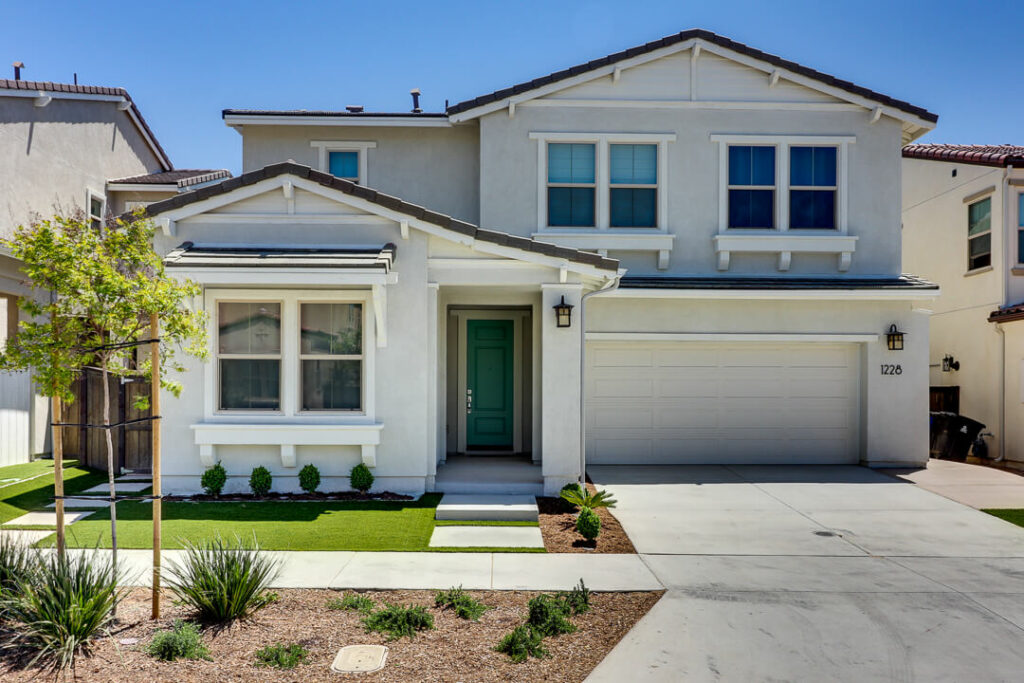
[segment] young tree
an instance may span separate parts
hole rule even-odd
[[[82,216],[60,216],[19,227],[12,239],[3,242],[19,260],[36,296],[23,297],[18,303],[29,319],[21,321],[16,335],[0,356],[0,370],[31,370],[42,394],[73,402],[72,383],[85,369],[98,369],[103,375],[103,416],[111,506],[112,561],[116,569],[117,552],[114,454],[110,415],[110,377],[147,376],[149,361],[137,362],[137,342],[147,339],[151,314],[160,319],[159,361],[164,370],[181,371],[184,367],[174,359],[177,351],[199,358],[206,358],[205,313],[191,310],[189,301],[200,293],[196,284],[166,277],[161,257],[152,249],[154,226],[140,215],[96,228]],[[177,396],[181,389],[180,383],[162,379],[162,386]],[[143,399],[135,407],[146,409],[149,399]]]

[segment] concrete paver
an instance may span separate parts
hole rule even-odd
[[[110,506],[110,501],[99,498],[93,500],[73,499],[69,498],[64,500],[64,506],[65,510],[76,509],[103,509]],[[56,509],[56,501],[47,505],[47,509]]]
[[[429,542],[429,547],[442,548],[447,547],[470,548],[544,548],[544,541],[539,527],[517,526],[436,526]]]
[[[0,528],[0,539],[10,539],[16,543],[27,545],[32,545],[51,535],[54,531],[46,530],[32,530],[4,529]]]

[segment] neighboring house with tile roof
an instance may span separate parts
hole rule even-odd
[[[942,295],[935,303],[931,323],[930,381],[933,407],[951,409],[985,424],[993,436],[988,444],[992,456],[1004,455],[1008,463],[1024,470],[1024,325],[1020,322],[1024,317],[1024,145],[912,144],[903,149],[903,257],[908,269],[941,285]]]
[[[863,463],[874,466],[919,465],[927,461],[927,309],[939,288],[904,272],[900,256],[900,148],[934,127],[937,117],[927,110],[704,31],[688,31],[428,113],[308,110],[227,109],[221,116],[242,135],[243,174],[150,205],[169,270],[199,282],[210,321],[210,363],[194,363],[183,388],[188,399],[164,401],[164,483],[172,491],[198,490],[201,471],[219,460],[229,473],[229,490],[244,490],[253,465],[269,467],[280,490],[296,490],[298,469],[311,462],[321,468],[325,489],[347,488],[346,474],[359,461],[373,467],[379,489],[556,492],[588,463]],[[463,456],[480,463],[478,482],[452,481],[445,464]],[[510,459],[534,464],[535,478],[523,482],[510,473]],[[893,327],[906,334],[904,349],[890,349],[886,334]],[[281,320],[277,333],[252,321]]]
[[[230,176],[226,171],[176,170],[130,95],[124,89],[48,82],[0,79],[0,153],[4,161],[0,168],[0,237],[10,237],[18,225],[61,212],[81,211],[97,220],[189,190],[189,180],[213,181]],[[33,454],[47,451],[47,402],[32,395],[27,374],[0,375],[0,465],[25,461]],[[17,298],[29,292],[18,264],[4,248],[0,246],[0,345],[17,329],[18,315]]]

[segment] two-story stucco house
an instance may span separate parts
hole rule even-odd
[[[95,221],[174,195],[198,183],[229,177],[227,171],[175,170],[135,103],[124,89],[118,88],[21,80],[0,79],[0,237],[10,238],[17,226],[31,222],[35,218],[80,211]],[[0,374],[0,465],[27,461],[32,454],[47,451],[48,402],[34,395],[28,373]],[[17,329],[19,312],[16,299],[30,292],[17,261],[0,245],[0,348]]]
[[[238,491],[255,464],[270,467],[280,490],[296,489],[298,468],[314,462],[326,477],[325,489],[347,487],[343,478],[360,460],[374,468],[378,488],[400,491],[447,490],[445,471],[455,458],[475,460],[478,480],[501,476],[510,453],[537,464],[537,484],[550,493],[578,476],[585,464],[716,463],[864,463],[874,466],[922,464],[927,458],[927,307],[938,289],[900,273],[900,148],[933,127],[937,117],[926,110],[701,30],[691,30],[450,106],[440,113],[225,110],[224,121],[243,135],[243,175],[150,205],[170,271],[203,285],[201,306],[210,314],[210,362],[191,367],[182,400],[166,399],[164,477],[170,490],[197,490],[202,470],[220,460]],[[904,332],[902,350],[889,350],[889,330]]]
[[[1004,457],[1008,465],[1024,469],[1024,325],[1024,269],[1024,146],[916,144],[903,148],[903,240],[906,266],[941,285],[943,295],[936,301],[931,319],[930,381],[934,407],[960,413],[985,424],[993,439],[988,443],[990,457]]]

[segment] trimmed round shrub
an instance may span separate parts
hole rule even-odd
[[[219,496],[225,485],[227,476],[226,471],[219,462],[212,467],[204,471],[201,480],[201,486],[207,494],[215,497]]]
[[[576,529],[583,537],[589,541],[595,540],[599,535],[601,523],[599,516],[590,508],[584,507],[581,510],[577,518],[576,525]]]
[[[351,487],[356,490],[365,493],[371,489],[374,481],[374,477],[367,466],[361,463],[352,468],[350,475],[350,479]]]
[[[299,479],[300,487],[308,493],[314,493],[320,484],[321,480],[321,476],[317,467],[312,464],[307,464],[299,471]]]
[[[270,491],[272,484],[272,476],[270,472],[266,467],[258,466],[252,472],[249,481],[249,486],[255,496],[264,496]]]

